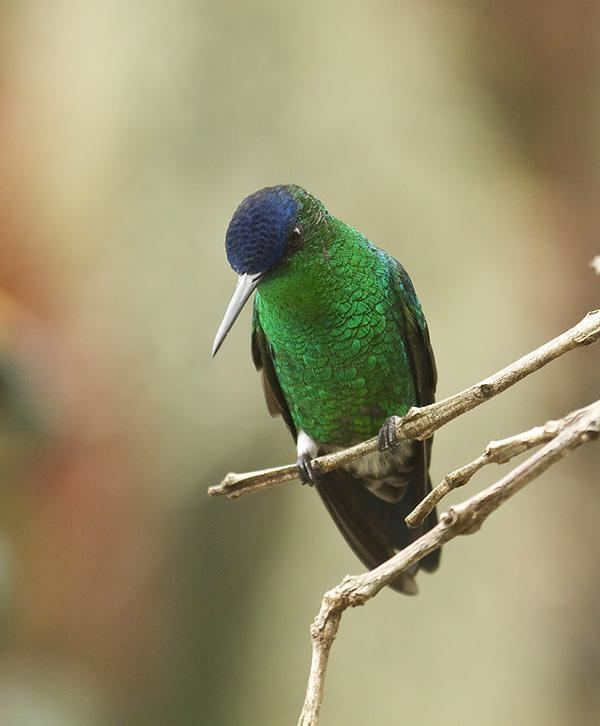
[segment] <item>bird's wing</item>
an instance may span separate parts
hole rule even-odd
[[[395,302],[394,310],[397,316],[398,324],[402,327],[415,384],[417,405],[424,406],[434,402],[437,382],[437,371],[426,320],[409,275],[401,264],[390,256],[391,281]],[[420,442],[415,442],[418,447],[418,453],[413,480],[413,495],[417,503],[427,495],[431,489],[429,470],[433,438]],[[421,565],[428,570],[435,570],[439,563],[440,551],[439,548],[422,560]],[[433,510],[424,524],[423,531],[430,530],[437,522],[437,512]]]
[[[297,438],[297,431],[293,421],[286,401],[278,380],[274,366],[273,354],[261,325],[255,305],[254,307],[251,345],[253,362],[260,376],[269,413],[273,416],[281,415],[295,439]]]
[[[392,288],[395,299],[395,311],[398,316],[398,322],[402,326],[415,382],[417,403],[420,407],[434,402],[437,379],[437,372],[426,320],[409,275],[401,264],[393,258],[389,257],[391,264],[391,280]]]

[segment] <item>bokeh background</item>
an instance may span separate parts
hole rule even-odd
[[[3,726],[190,725],[293,725],[301,707],[310,657],[308,630],[323,591],[360,568],[312,491],[293,484],[235,502],[208,499],[205,490],[229,472],[290,462],[295,453],[282,422],[269,419],[249,353],[250,311],[245,311],[214,362],[208,353],[234,281],[223,251],[224,230],[237,203],[251,191],[274,183],[300,183],[403,262],[412,276],[426,311],[438,362],[440,398],[462,389],[559,333],[598,305],[600,282],[588,263],[600,250],[600,6],[593,1],[496,0],[234,2],[175,0],[171,3],[11,0],[0,7],[0,719]],[[600,722],[599,447],[587,446],[562,463],[495,515],[478,535],[448,545],[439,574],[420,577],[421,595],[410,600],[389,592],[345,618],[330,664],[322,724],[594,725]],[[486,443],[562,414],[599,396],[600,350],[576,351],[435,436],[434,479],[477,455]],[[469,484],[471,493],[498,475],[496,467]]]

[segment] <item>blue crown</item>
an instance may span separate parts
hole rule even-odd
[[[248,196],[237,208],[229,224],[226,234],[226,254],[231,267],[239,274],[255,274],[264,272],[283,259],[286,251],[288,238],[295,224],[300,205],[285,186],[275,186],[262,189]]]

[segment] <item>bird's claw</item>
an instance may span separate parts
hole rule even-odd
[[[399,441],[396,431],[396,428],[400,420],[399,416],[394,415],[387,418],[384,422],[377,436],[377,442],[379,451],[383,451],[391,449],[398,445]]]
[[[300,481],[303,485],[307,484],[311,486],[319,483],[319,476],[315,466],[313,466],[313,460],[308,452],[299,455],[296,463],[298,468]]]

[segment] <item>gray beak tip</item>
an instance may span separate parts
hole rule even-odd
[[[259,282],[261,275],[256,275],[243,274],[239,276],[237,285],[215,337],[212,348],[211,357],[215,356],[242,309]]]

